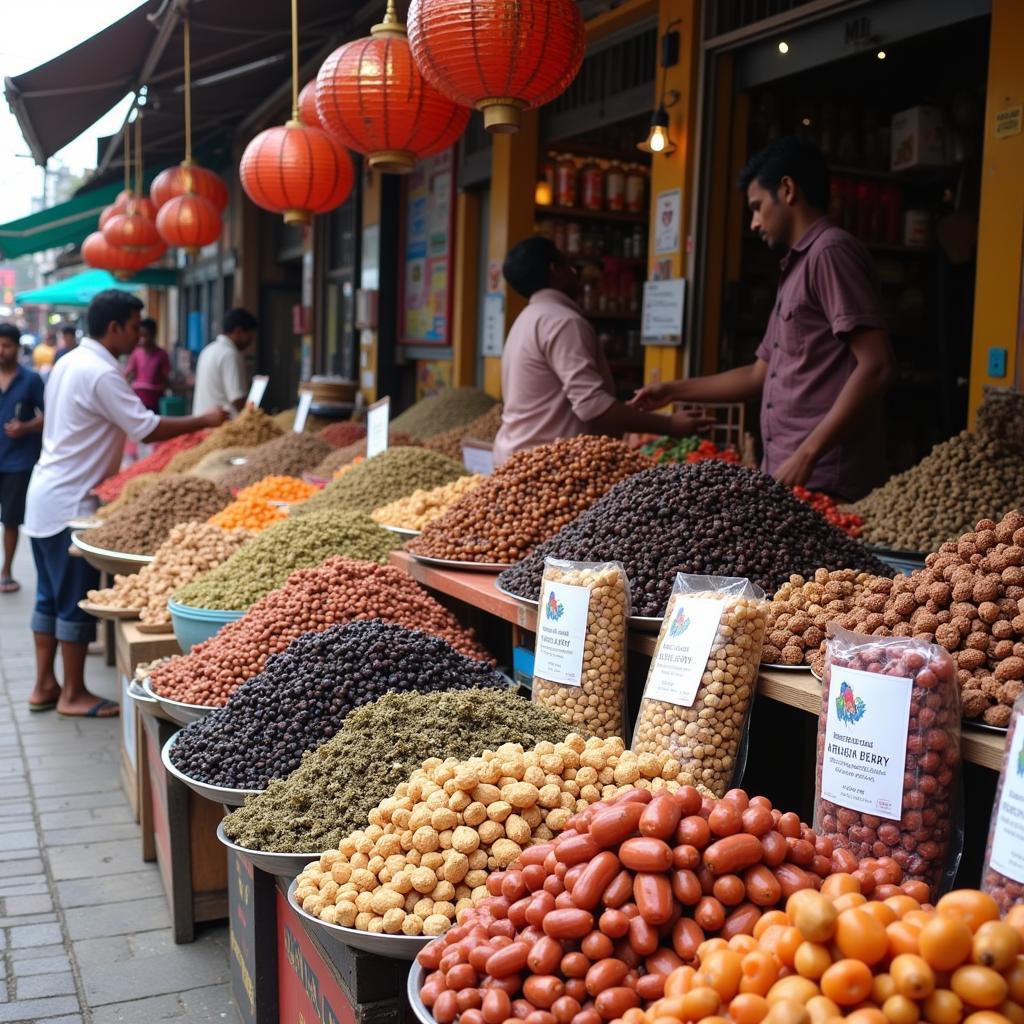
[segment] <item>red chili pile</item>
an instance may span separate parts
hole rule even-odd
[[[187,434],[159,443],[151,454],[103,481],[92,491],[102,502],[110,502],[119,497],[126,484],[132,479],[142,474],[162,472],[178,453],[191,449],[203,441],[211,433],[210,429]]]
[[[852,513],[844,513],[840,511],[835,501],[828,495],[822,492],[811,491],[801,486],[795,486],[792,491],[798,499],[805,502],[817,511],[830,523],[850,536],[855,537],[860,537],[864,523],[863,518]]]
[[[571,819],[557,840],[528,848],[508,871],[491,873],[486,884],[491,896],[461,916],[458,925],[419,952],[417,960],[428,972],[420,994],[439,1024],[501,1024],[519,1018],[527,1024],[600,1024],[620,1018],[631,1008],[661,998],[669,972],[693,959],[707,937],[751,934],[762,914],[783,905],[795,891],[818,888],[829,873],[851,871],[861,888],[879,900],[901,892],[927,900],[927,886],[915,881],[900,887],[901,869],[891,858],[860,861],[816,834],[793,813],[781,813],[766,799],[733,789],[720,801],[706,800],[691,786],[672,793],[633,789],[610,801],[594,804]]]
[[[350,421],[340,421],[327,425],[318,432],[317,436],[335,448],[343,448],[363,439],[366,435],[366,429],[364,424]]]

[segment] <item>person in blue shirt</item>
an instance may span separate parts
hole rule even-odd
[[[0,520],[3,526],[3,563],[0,572],[0,593],[11,593],[21,589],[12,574],[19,529],[24,519],[26,495],[33,467],[40,456],[43,419],[43,381],[37,373],[20,365],[20,332],[13,324],[0,324],[0,445]]]

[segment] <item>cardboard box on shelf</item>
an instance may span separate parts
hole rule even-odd
[[[942,166],[947,163],[946,140],[946,129],[942,111],[936,107],[916,106],[892,115],[891,136],[891,170],[896,171],[920,168]]]

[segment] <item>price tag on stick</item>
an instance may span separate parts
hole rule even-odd
[[[367,411],[367,458],[372,458],[386,451],[388,447],[388,441],[390,406],[390,399],[385,397],[372,404]]]
[[[299,395],[299,399],[295,418],[293,426],[293,431],[298,434],[304,431],[311,407],[314,394],[310,391],[301,391]]]
[[[469,439],[465,439],[462,444],[463,464],[470,473],[485,475],[492,475],[494,468],[493,444],[486,442]]]
[[[269,376],[265,375],[257,375],[253,377],[248,395],[245,404],[258,408],[261,404],[269,383]]]

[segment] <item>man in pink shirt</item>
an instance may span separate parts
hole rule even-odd
[[[502,270],[507,283],[530,302],[512,325],[502,355],[503,421],[494,443],[494,463],[499,465],[515,452],[584,433],[620,436],[627,431],[681,437],[696,433],[708,421],[687,413],[664,415],[635,409],[615,399],[613,377],[593,328],[575,302],[580,283],[572,266],[549,238],[535,236],[516,245],[507,255]]]
[[[125,368],[125,375],[135,392],[147,409],[158,412],[160,398],[166,389],[170,378],[170,364],[167,352],[156,344],[157,322],[149,317],[139,322],[139,343],[132,351]]]

